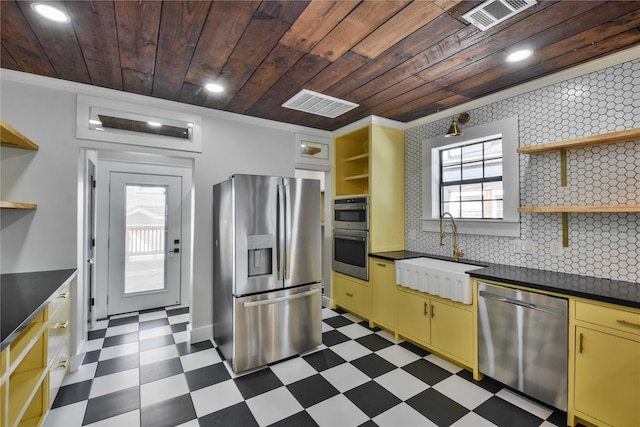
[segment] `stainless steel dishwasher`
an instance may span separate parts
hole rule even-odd
[[[479,282],[478,287],[478,359],[480,372],[532,397],[562,410],[567,410],[568,365],[568,301],[565,299]]]

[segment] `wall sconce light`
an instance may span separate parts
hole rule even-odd
[[[465,112],[460,114],[456,120],[455,115],[452,119],[452,122],[445,136],[445,137],[458,136],[464,135],[458,126],[458,123],[463,124],[467,124],[470,118],[469,114]]]

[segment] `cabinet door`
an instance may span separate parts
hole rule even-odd
[[[417,342],[428,345],[430,342],[431,331],[430,330],[430,299],[419,295],[399,290],[397,292],[397,332],[401,335]]]
[[[609,425],[618,427],[637,426],[640,419],[640,342],[630,340],[582,327],[576,327],[575,370],[575,409]]]
[[[440,349],[444,352],[468,362],[472,364],[473,358],[473,327],[472,312],[433,300],[431,302],[431,345]]]
[[[371,311],[371,295],[369,286],[350,280],[338,275],[334,275],[334,297],[336,305],[340,306],[345,309],[350,311],[366,319],[369,318]]]
[[[374,322],[390,330],[395,330],[396,303],[395,274],[394,264],[391,262],[385,262],[371,257],[370,264],[370,281],[372,292],[372,317]]]

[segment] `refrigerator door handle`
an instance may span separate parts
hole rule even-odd
[[[291,220],[293,213],[291,204],[291,200],[290,185],[284,184],[285,196],[285,222],[284,235],[285,245],[284,249],[285,257],[284,278],[285,280],[290,278],[291,262],[291,239],[292,227]]]
[[[283,280],[285,276],[285,229],[286,225],[285,220],[285,199],[284,184],[278,184],[277,187],[278,210],[277,215],[278,226],[277,235],[277,245],[278,280]]]
[[[320,288],[316,288],[314,287],[307,291],[300,293],[287,296],[280,297],[258,301],[248,302],[243,303],[243,307],[247,308],[278,303],[283,301],[287,301],[305,297],[312,295],[320,291]]]

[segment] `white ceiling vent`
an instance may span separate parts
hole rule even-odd
[[[496,25],[536,4],[536,0],[488,0],[462,16],[467,21],[484,31]]]
[[[330,118],[334,118],[359,106],[358,104],[325,95],[304,89],[297,94],[282,105],[283,107],[297,110]]]

